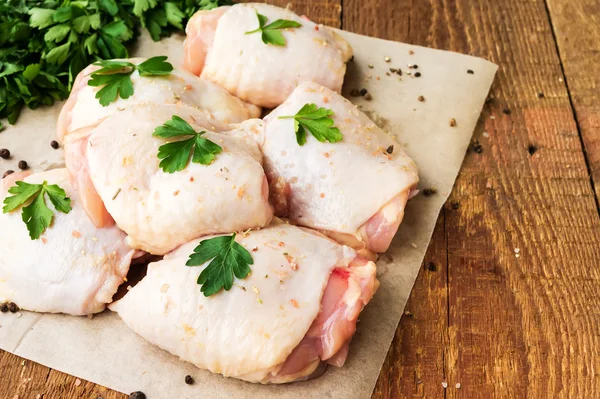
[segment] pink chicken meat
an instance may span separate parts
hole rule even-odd
[[[369,301],[378,287],[374,263],[361,258],[351,248],[340,245],[316,232],[284,224],[280,224],[238,236],[237,241],[251,253],[254,261],[251,274],[244,280],[236,281],[229,292],[221,292],[205,298],[196,282],[203,267],[187,267],[185,263],[199,241],[192,241],[169,254],[161,261],[149,265],[147,276],[122,299],[109,306],[137,333],[152,343],[191,363],[214,372],[252,382],[269,383],[284,383],[318,376],[328,363],[338,367],[344,364],[360,312]]]
[[[387,250],[403,218],[405,206],[412,190],[419,181],[416,165],[404,152],[401,145],[381,129],[351,103],[333,91],[314,83],[302,83],[285,102],[266,117],[264,137],[259,139],[265,159],[265,171],[270,183],[270,195],[275,208],[276,215],[288,217],[292,223],[320,230],[339,241],[359,249],[365,248],[373,252],[383,252]],[[297,145],[293,120],[278,118],[282,116],[293,116],[305,105],[310,103],[326,108],[334,112],[332,119],[343,136],[342,141],[334,143],[320,142],[309,134],[304,146]]]
[[[346,68],[346,63],[352,56],[352,50],[347,42],[329,28],[315,23],[288,10],[266,4],[248,3],[225,7],[221,7],[208,11],[199,11],[189,21],[186,30],[187,36],[185,44],[184,68],[193,73],[222,86],[232,94],[247,102],[263,107],[272,108],[280,105],[298,84],[308,81],[316,82],[337,92],[341,91]],[[246,34],[258,27],[257,13],[267,17],[267,24],[279,19],[292,20],[302,24],[299,28],[287,29],[282,31],[286,41],[285,47],[262,42],[260,33]]]

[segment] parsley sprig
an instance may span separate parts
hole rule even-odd
[[[260,26],[256,29],[251,31],[245,32],[245,34],[252,34],[257,32],[261,32],[261,37],[264,44],[272,44],[278,46],[286,46],[286,41],[283,35],[280,31],[284,29],[303,27],[302,25],[296,21],[279,19],[267,25],[265,25],[267,21],[267,17],[257,12],[257,18]]]
[[[102,68],[91,73],[91,78],[88,82],[88,86],[104,86],[96,93],[96,97],[102,106],[108,106],[111,102],[116,101],[119,96],[123,99],[129,98],[134,92],[131,76],[136,69],[141,76],[159,76],[171,74],[173,67],[167,60],[167,56],[156,56],[148,59],[138,65],[125,61],[101,60],[93,64]]]
[[[0,0],[0,120],[5,119],[11,124],[16,123],[23,106],[34,109],[44,105],[52,105],[55,101],[67,98],[77,74],[88,65],[100,59],[129,58],[128,49],[137,38],[140,26],[148,30],[154,42],[175,32],[183,30],[187,22],[196,11],[212,9],[219,6],[232,4],[232,0],[87,0],[83,1],[65,0]]]
[[[47,195],[56,210],[63,213],[68,214],[72,209],[70,205],[72,201],[66,195],[65,191],[57,185],[49,185],[46,180],[41,184],[32,184],[21,181],[17,181],[15,186],[10,187],[8,193],[13,195],[5,198],[4,201],[3,213],[8,213],[20,207],[29,201],[29,205],[22,207],[22,219],[26,224],[31,240],[38,239],[45,230],[51,225],[54,214],[46,204],[44,196]]]
[[[333,143],[341,141],[343,137],[339,129],[334,126],[334,122],[331,116],[335,114],[332,110],[325,108],[318,108],[316,104],[311,103],[307,103],[298,111],[296,115],[290,116],[280,116],[279,119],[294,119],[294,131],[296,134],[297,143],[302,146],[306,143],[307,129],[318,141],[323,142],[327,141]]]
[[[219,145],[203,137],[204,131],[196,132],[190,124],[177,115],[173,115],[171,119],[155,129],[153,136],[162,138],[183,137],[192,136],[186,139],[161,145],[158,150],[158,157],[161,161],[159,166],[165,173],[172,173],[183,170],[187,165],[191,156],[192,163],[197,163],[205,165],[210,165],[215,159],[216,154],[221,153],[222,149]]]
[[[208,266],[202,271],[197,280],[197,284],[201,285],[201,292],[207,297],[217,293],[222,289],[229,291],[233,285],[234,276],[239,279],[244,279],[251,271],[249,265],[253,265],[253,260],[251,254],[241,245],[235,241],[236,235],[234,232],[231,236],[221,236],[201,241],[189,258],[185,266],[199,266],[204,264],[210,260]]]

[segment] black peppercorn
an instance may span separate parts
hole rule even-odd
[[[453,201],[451,204],[452,209],[457,210],[460,208],[460,203],[457,201]]]
[[[420,77],[421,75],[421,73],[419,72],[415,72],[414,75],[416,77]]]
[[[390,145],[386,150],[386,151],[388,154],[392,154],[394,150],[394,145]]]
[[[528,151],[530,155],[534,155],[537,151],[538,149],[535,145],[531,144],[528,147]]]
[[[57,141],[53,140],[52,142],[51,140],[50,146],[54,149],[58,149],[59,147],[59,143]]]
[[[431,196],[437,193],[437,189],[433,187],[429,188],[427,188],[423,190],[423,195],[429,197],[427,196]]]
[[[507,108],[504,108],[502,111],[503,113],[507,115],[511,114],[511,110]]]
[[[4,178],[14,173],[14,171],[12,170],[8,170],[3,174],[3,178]]]
[[[360,91],[360,95],[363,96],[365,96],[367,93],[367,89],[363,88]]]
[[[135,391],[137,392],[133,392],[129,395],[129,399],[146,399],[146,395],[143,392],[139,391]]]
[[[432,262],[428,262],[426,266],[429,271],[433,272],[437,271],[437,267],[436,267],[435,263]]]
[[[469,74],[474,74],[474,71],[470,69],[468,69],[467,72]]]
[[[0,150],[0,158],[7,159],[9,159],[11,154],[9,150],[5,148],[1,149]]]
[[[15,303],[11,302],[8,304],[8,308],[11,313],[17,313],[15,312],[19,311],[19,308]]]
[[[194,383],[194,379],[189,375],[186,375],[185,378],[185,383],[188,385],[192,385]]]
[[[3,303],[1,304],[0,305],[0,312],[5,313],[9,311],[9,308],[7,303]]]
[[[18,165],[19,169],[24,170],[28,169],[28,165],[26,161],[22,160],[20,161],[19,161]]]

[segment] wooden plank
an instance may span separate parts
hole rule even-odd
[[[48,399],[61,398],[79,398],[126,399],[129,395],[124,395],[95,384],[77,378],[29,361],[25,361],[25,367],[20,364],[25,360],[0,350],[0,397],[10,399],[33,399],[38,397]],[[301,0],[292,2],[285,0],[269,0],[268,3],[284,7],[288,6],[297,13],[309,16],[313,21],[336,27],[341,27],[341,0]]]
[[[597,197],[600,197],[600,3],[596,0],[573,0],[569,1],[555,0],[546,0],[568,87],[580,131],[586,151],[588,163],[594,183]],[[543,93],[551,97],[554,93]]]
[[[432,242],[426,254],[425,259],[398,328],[394,340],[382,369],[378,383],[373,394],[374,399],[409,397],[432,398],[444,396],[441,382],[445,380],[444,359],[447,354],[445,350],[448,346],[447,270],[446,245],[444,227],[444,217],[442,213],[438,219]],[[387,260],[384,254],[381,261],[384,265]],[[445,212],[457,212],[451,208]]]
[[[446,212],[444,224],[448,255],[449,340],[444,365],[448,387],[444,397],[488,398],[493,397],[600,397],[600,377],[596,371],[600,365],[599,327],[600,271],[593,267],[600,264],[600,224],[583,153],[544,3],[513,0],[494,2],[483,0],[344,0],[343,28],[366,34],[485,57],[501,65],[493,91],[494,100],[486,108],[475,134],[484,152],[468,154],[452,195],[461,204],[459,212]],[[394,379],[400,385],[398,397],[422,397],[409,388],[414,383],[403,368],[396,367],[381,375],[374,397],[380,395]],[[396,340],[390,352],[400,359],[418,340],[407,341]],[[437,317],[433,317],[425,331],[431,332],[430,341],[439,343],[432,351],[446,353],[445,342],[435,341]],[[543,98],[536,96],[541,90],[550,95]],[[422,383],[440,384],[439,380]],[[436,367],[440,364],[431,363],[425,366]],[[406,328],[404,319],[399,328]]]

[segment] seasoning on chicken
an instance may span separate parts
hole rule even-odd
[[[324,231],[330,236],[357,249],[364,247],[373,252],[383,252],[387,250],[403,218],[406,203],[412,190],[419,182],[416,165],[402,150],[402,146],[380,128],[350,102],[331,90],[313,83],[304,83],[298,87],[286,101],[265,118],[265,136],[259,139],[265,159],[265,171],[270,183],[270,193],[277,216],[287,216],[292,223]],[[321,142],[309,134],[304,145],[298,145],[295,129],[296,123],[288,117],[296,115],[307,104],[314,104],[333,112],[330,117],[343,138],[339,142]]]
[[[232,288],[209,297],[203,295],[197,282],[203,267],[188,267],[186,262],[200,240],[194,240],[165,256],[164,260],[149,265],[147,276],[123,298],[109,306],[137,333],[150,342],[191,363],[214,372],[252,382],[269,383],[283,383],[319,376],[328,364],[342,366],[347,356],[350,341],[355,331],[359,314],[372,297],[378,286],[374,263],[361,258],[351,248],[340,245],[316,232],[285,224],[281,224],[245,234],[237,234],[237,241],[251,253],[253,260],[250,275],[242,280],[236,279]]]
[[[220,133],[229,126],[216,122],[205,112],[190,107],[146,105],[133,107],[112,115],[80,137],[75,133],[66,145],[66,162],[84,200],[84,206],[93,205],[86,209],[93,220],[104,220],[105,211],[127,235],[128,244],[134,247],[160,256],[191,240],[204,235],[243,230],[268,225],[272,216],[272,210],[268,202],[268,185],[262,167],[262,156],[256,142],[250,138],[238,137],[234,131],[231,135]],[[222,148],[211,164],[205,165],[190,160],[183,170],[168,174],[160,168],[159,148],[166,143],[178,141],[178,137],[164,139],[152,136],[155,129],[172,119],[173,115],[179,116],[197,132],[206,132],[200,137],[208,139]],[[235,129],[260,132],[262,128],[262,120],[249,120]]]
[[[189,20],[186,31],[184,67],[194,74],[218,84],[243,100],[262,107],[273,108],[282,103],[298,84],[304,82],[316,82],[337,92],[341,91],[347,63],[352,56],[352,50],[347,42],[329,28],[312,22],[288,10],[270,5],[255,3],[248,3],[225,7],[221,7],[208,11],[199,11]],[[266,25],[279,20],[294,21],[302,26],[278,30],[284,37],[284,46],[265,43],[261,32],[249,33],[259,28],[259,14],[267,18]]]
[[[31,184],[40,184],[45,181],[62,187],[71,199],[72,210],[67,214],[55,211],[53,222],[39,239],[31,240],[19,210],[0,214],[0,286],[0,304],[9,301],[14,302],[22,309],[40,312],[63,313],[75,315],[87,315],[103,311],[111,300],[119,285],[123,283],[129,269],[134,250],[126,246],[126,235],[115,227],[99,229],[94,226],[85,213],[76,191],[69,184],[67,169],[56,169],[51,171],[29,175],[25,172],[12,174],[1,181],[0,198],[5,199],[8,190],[17,181],[24,181]],[[46,201],[47,206],[53,208],[50,201]]]
[[[59,141],[63,141],[65,136],[78,129],[95,126],[108,116],[129,107],[144,104],[164,105],[169,104],[183,104],[204,110],[212,114],[217,120],[227,123],[238,123],[250,118],[260,116],[261,110],[256,106],[242,102],[214,83],[199,78],[184,70],[176,68],[169,75],[145,77],[141,76],[137,70],[132,73],[130,77],[134,87],[134,93],[127,99],[118,98],[107,106],[102,106],[95,96],[101,87],[88,86],[91,73],[101,67],[90,65],[79,73],[75,81],[69,98],[63,107],[58,119],[57,134]],[[126,60],[134,64],[142,63],[143,58],[133,58]]]

